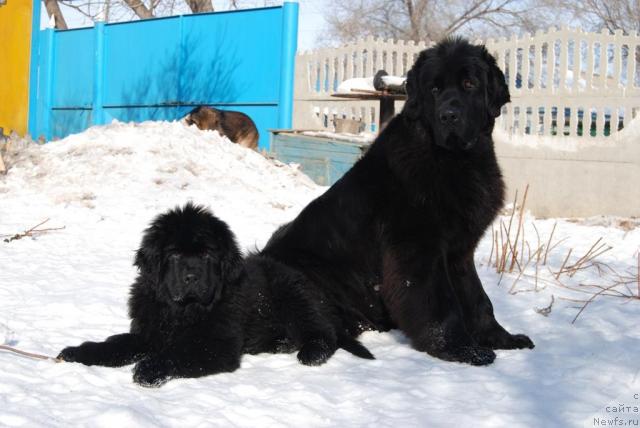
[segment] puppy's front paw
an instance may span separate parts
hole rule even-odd
[[[454,361],[479,366],[488,365],[494,362],[496,355],[493,349],[476,346],[462,346],[438,353],[433,355],[447,361]]]
[[[308,365],[321,365],[327,361],[336,350],[332,349],[325,340],[319,339],[304,343],[297,355],[298,360],[303,364]]]
[[[133,377],[134,382],[144,387],[159,387],[166,383],[170,378],[170,363],[167,361],[155,358],[147,358],[140,361],[135,365]]]
[[[66,347],[60,352],[56,358],[63,361],[68,362],[81,362],[81,347]]]

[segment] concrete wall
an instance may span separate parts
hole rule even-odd
[[[550,146],[551,142],[541,139],[533,141],[524,137],[515,137],[511,139],[499,131],[494,135],[496,150],[508,189],[507,202],[513,201],[515,189],[521,195],[528,183],[530,187],[526,205],[536,217],[581,217],[601,215],[633,216],[640,217],[640,139],[634,130],[640,127],[640,121],[636,118],[628,132],[622,132],[608,139],[589,142],[584,140],[577,141],[559,138],[553,138],[554,147]]]

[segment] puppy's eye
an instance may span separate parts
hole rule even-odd
[[[431,91],[433,95],[437,95],[439,91],[439,88],[437,87],[433,87],[431,90]]]
[[[464,79],[466,80],[463,80],[462,85],[465,90],[471,90],[476,88],[476,84],[471,80],[469,79]]]

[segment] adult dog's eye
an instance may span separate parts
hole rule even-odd
[[[433,95],[437,95],[439,91],[439,88],[437,87],[433,87],[431,90],[431,91]]]
[[[469,79],[465,79],[462,83],[464,89],[467,90],[471,90],[476,88],[476,84],[471,80]]]

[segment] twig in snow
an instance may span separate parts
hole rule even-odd
[[[21,239],[28,236],[33,236],[37,234],[41,234],[56,230],[61,230],[65,228],[65,226],[60,227],[56,228],[51,228],[39,229],[37,228],[41,226],[46,223],[50,220],[49,217],[35,226],[21,233],[15,234],[3,240],[6,244],[12,241]]]
[[[548,306],[543,308],[535,309],[536,312],[546,317],[551,313],[552,309],[555,299],[554,300],[554,295],[552,294],[550,303]]]
[[[18,354],[24,356],[31,358],[45,360],[53,361],[57,363],[62,362],[62,360],[48,356],[28,352],[19,350],[15,348],[5,345],[0,345],[0,350],[4,350]]]

